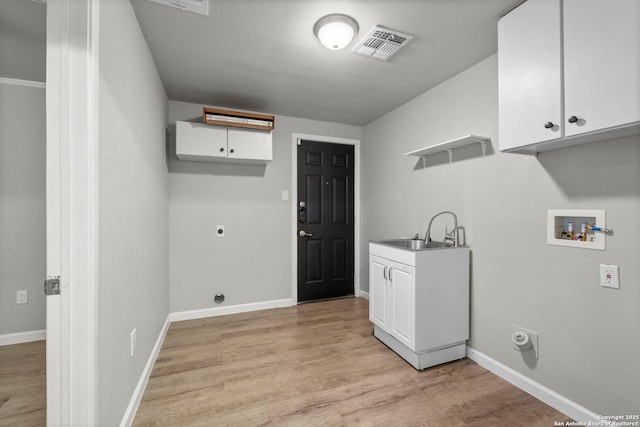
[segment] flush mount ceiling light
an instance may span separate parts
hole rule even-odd
[[[340,14],[331,14],[319,19],[314,26],[314,34],[327,49],[334,50],[340,50],[347,46],[357,34],[358,30],[358,24],[354,19],[346,15]]]

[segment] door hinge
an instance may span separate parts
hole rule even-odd
[[[55,295],[60,295],[60,276],[50,276],[45,279],[44,285],[44,292],[46,296]]]

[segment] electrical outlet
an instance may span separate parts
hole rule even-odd
[[[225,232],[224,227],[224,225],[217,225],[216,228],[216,233],[217,237],[224,237]]]
[[[130,336],[130,357],[133,357],[135,353],[136,347],[136,339],[137,341],[136,334],[136,328],[135,328],[131,331]]]
[[[28,297],[27,290],[19,290],[17,291],[16,292],[16,304],[27,304],[28,302]]]
[[[619,270],[618,266],[614,265],[600,264],[600,285],[603,287],[619,289],[620,288],[619,277]]]

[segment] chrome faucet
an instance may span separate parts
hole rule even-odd
[[[454,227],[452,232],[448,232],[445,226],[445,232],[444,243],[448,241],[452,242],[454,247],[458,247],[458,230],[457,217],[454,212],[448,211],[444,211],[435,215],[430,219],[424,241],[427,246],[430,240],[430,230],[433,220],[437,217],[443,214],[449,214],[453,216],[454,222]]]

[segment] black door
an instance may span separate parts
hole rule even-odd
[[[300,302],[354,295],[354,147],[350,145],[336,144],[301,140],[297,147],[298,191],[297,221],[298,241],[298,301]]]

